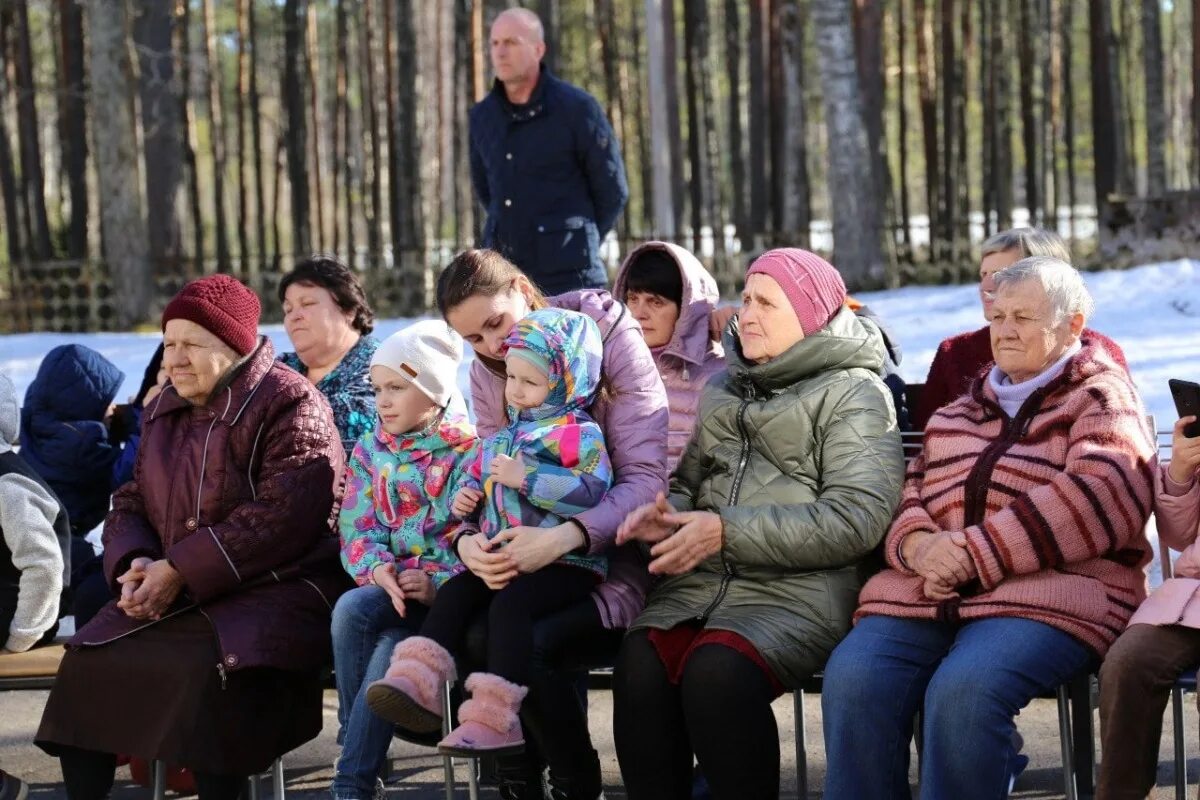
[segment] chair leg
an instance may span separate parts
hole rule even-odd
[[[1173,725],[1175,784],[1175,794],[1176,800],[1186,800],[1187,791],[1186,754],[1184,739],[1184,711],[1182,690],[1177,686],[1172,689],[1171,694]]]
[[[1075,771],[1073,756],[1070,705],[1067,685],[1062,685],[1056,690],[1060,739],[1062,755],[1065,800],[1078,800]]]
[[[478,800],[479,794],[478,776],[479,772],[479,759],[466,759],[466,765],[468,769],[468,792],[469,800]]]
[[[166,785],[166,763],[160,760],[151,761],[150,767],[152,780],[153,794],[153,800],[161,800],[165,797]]]
[[[286,787],[286,783],[282,758],[281,757],[276,759],[273,765],[273,779],[275,800],[285,800]]]
[[[1072,718],[1072,726],[1073,762],[1075,769],[1077,791],[1080,797],[1091,798],[1095,792],[1096,758],[1092,693],[1093,675],[1087,674],[1070,683],[1070,698]]]
[[[794,709],[795,747],[798,793],[799,800],[807,800],[809,788],[806,739],[804,700],[804,693],[802,689],[796,689],[793,693]]]
[[[257,775],[252,775],[247,778],[247,797],[251,800],[261,800],[261,786],[260,777]]]
[[[445,796],[446,800],[454,800],[455,790],[455,780],[453,760],[451,756],[443,755],[443,764]],[[442,728],[443,735],[449,735],[451,728],[451,684],[447,682],[443,685],[442,700],[443,721]]]

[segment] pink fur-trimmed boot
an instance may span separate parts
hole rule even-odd
[[[442,694],[444,682],[455,678],[455,667],[453,658],[448,651],[432,639],[420,636],[410,636],[396,645],[389,668],[384,678],[371,684],[367,691],[368,706],[380,717],[406,730],[423,734],[434,733],[442,728]]]
[[[524,748],[523,734],[518,716],[521,703],[527,693],[527,688],[510,682],[494,674],[477,672],[469,676],[465,685],[472,697],[461,705],[458,713],[459,725],[438,744],[439,753],[471,758],[486,755],[503,755],[521,752]]]

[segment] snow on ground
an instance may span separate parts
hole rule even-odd
[[[1088,273],[1084,276],[1096,302],[1096,312],[1089,325],[1116,340],[1125,351],[1131,370],[1148,408],[1155,415],[1160,429],[1167,429],[1176,417],[1166,382],[1171,376],[1200,381],[1200,260],[1183,260],[1120,271]],[[900,368],[907,381],[923,382],[939,342],[947,336],[984,325],[975,285],[939,287],[914,287],[857,295],[886,321],[899,340],[905,354]],[[157,334],[113,333],[81,334],[36,333],[0,336],[0,370],[12,377],[21,398],[45,352],[62,343],[79,342],[100,351],[126,373],[126,381],[118,397],[122,400],[136,392],[144,368],[158,341]],[[281,325],[263,326],[279,353],[291,349]],[[383,338],[413,322],[411,318],[379,321],[376,334]],[[460,386],[467,391],[468,359],[460,371]]]
[[[1120,343],[1148,410],[1155,415],[1158,429],[1169,430],[1176,416],[1166,381],[1173,377],[1200,381],[1200,260],[1182,260],[1119,271],[1088,273],[1084,276],[1096,302],[1096,312],[1089,325]],[[923,382],[939,342],[948,336],[984,325],[975,285],[939,287],[915,287],[857,295],[888,323],[904,350],[901,372],[909,382]],[[77,341],[101,352],[125,372],[126,379],[118,397],[122,401],[135,393],[159,337],[153,334],[115,333],[81,334],[38,333],[0,336],[0,371],[10,375],[21,398],[45,353],[57,345]],[[412,319],[392,319],[379,322],[375,334],[384,338],[411,323]],[[291,349],[281,325],[263,326],[280,353]],[[469,357],[459,372],[459,384],[467,393]]]

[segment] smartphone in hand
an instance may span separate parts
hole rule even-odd
[[[1192,416],[1198,418],[1184,428],[1183,435],[1188,438],[1193,438],[1200,435],[1200,385],[1194,382],[1177,379],[1170,379],[1168,383],[1179,417]]]

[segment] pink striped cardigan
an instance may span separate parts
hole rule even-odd
[[[910,465],[902,499],[884,544],[888,568],[864,585],[855,619],[874,614],[921,619],[951,621],[1010,616],[1040,621],[1071,634],[1102,657],[1146,594],[1143,567],[1152,555],[1143,530],[1152,505],[1156,449],[1145,422],[1141,402],[1127,373],[1105,352],[1092,344],[1071,359],[1058,378],[1034,393],[1011,421],[999,407],[983,375],[975,380],[969,393],[934,414],[927,427],[923,454]],[[959,597],[940,602],[924,598],[922,579],[902,564],[898,551],[903,538],[914,531],[965,531],[968,550],[980,577],[960,588]]]

